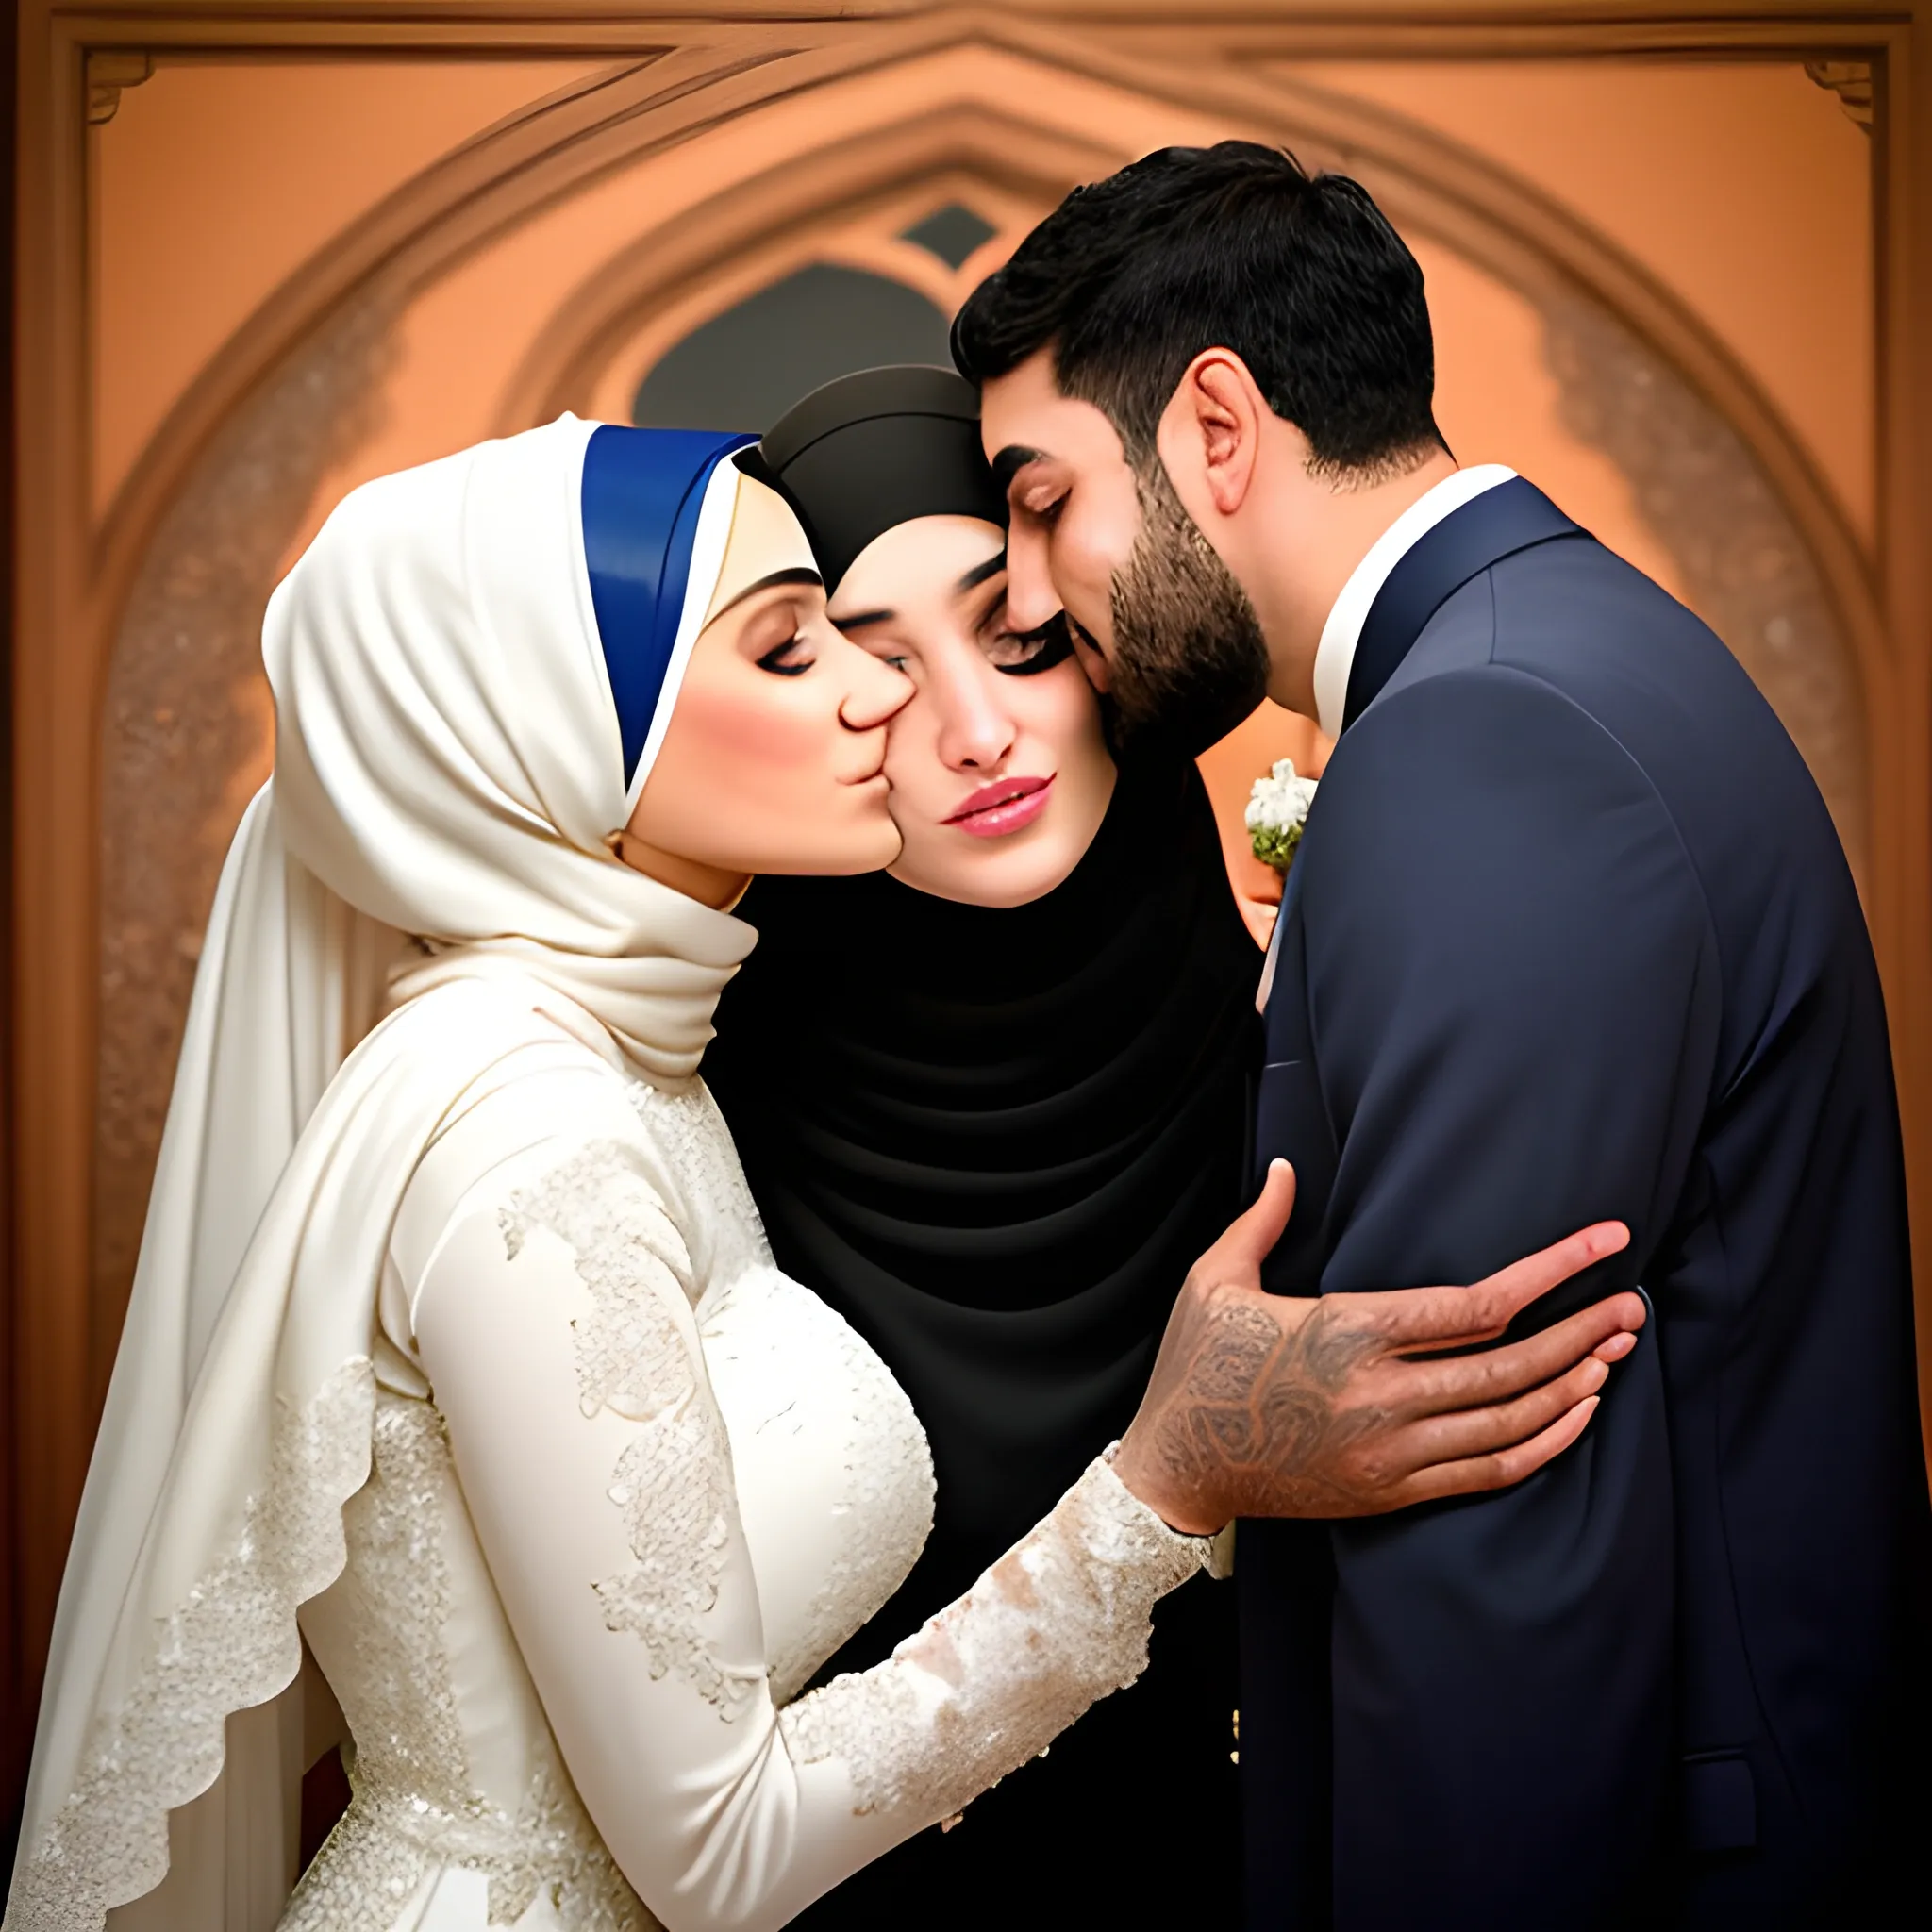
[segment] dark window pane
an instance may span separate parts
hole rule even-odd
[[[974,252],[995,234],[995,228],[965,205],[955,202],[939,208],[901,233],[900,239],[925,249],[952,269],[958,270]]]
[[[949,320],[928,298],[901,283],[853,268],[817,263],[786,276],[708,321],[671,349],[647,375],[637,393],[632,420],[640,425],[762,432],[805,393],[834,377],[878,364],[914,362],[950,366]]]

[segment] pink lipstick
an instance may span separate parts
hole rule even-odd
[[[971,794],[957,812],[943,822],[977,837],[997,837],[1016,831],[1037,819],[1049,802],[1053,778],[1051,774],[1045,777],[1016,776],[996,781]]]

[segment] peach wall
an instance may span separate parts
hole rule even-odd
[[[1836,97],[1790,64],[1526,60],[1491,63],[1295,63],[1283,73],[1401,111],[1515,172],[1621,245],[1698,313],[1765,389],[1829,481],[1854,527],[1869,546],[1875,527],[1872,140],[1844,114]]]
[[[93,224],[92,280],[95,386],[93,504],[103,509],[174,402],[222,343],[295,267],[411,175],[508,114],[595,68],[580,61],[327,60],[164,64],[148,82],[124,92],[114,120],[88,134]]]

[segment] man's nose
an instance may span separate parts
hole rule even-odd
[[[1052,619],[1062,608],[1062,601],[1053,583],[1045,531],[1017,519],[1008,533],[1007,600],[1010,627],[1019,632],[1033,631]]]
[[[860,648],[847,644],[856,662],[847,692],[839,708],[840,723],[854,731],[872,730],[884,724],[902,708],[914,692],[914,684],[905,674]]]

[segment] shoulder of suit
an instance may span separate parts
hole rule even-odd
[[[1553,831],[1615,804],[1670,820],[1672,814],[1647,771],[1612,730],[1558,684],[1516,665],[1487,661],[1447,667],[1386,691],[1343,735],[1325,766],[1318,805],[1325,843],[1349,817],[1381,820],[1391,800],[1421,803],[1433,813],[1484,808],[1532,816]]]
[[[1463,721],[1491,719],[1602,742],[1606,750],[1616,748],[1617,741],[1594,716],[1585,699],[1539,667],[1486,651],[1481,655],[1403,667],[1411,675],[1394,679],[1339,741],[1323,776],[1325,784],[1347,751],[1358,758],[1371,745],[1441,737],[1447,711]]]

